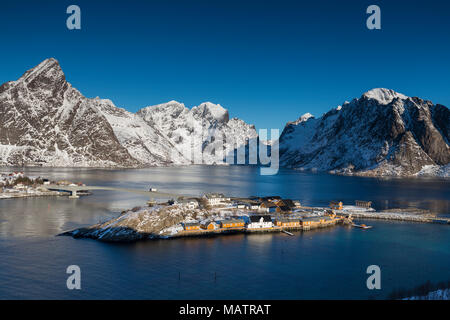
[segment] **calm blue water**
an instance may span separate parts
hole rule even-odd
[[[0,200],[0,298],[39,299],[252,299],[381,299],[387,297],[395,288],[411,288],[428,281],[437,282],[450,280],[450,226],[396,222],[369,221],[375,227],[370,230],[351,229],[343,226],[302,233],[298,232],[292,237],[282,234],[236,235],[211,238],[150,241],[131,244],[110,244],[93,241],[54,236],[62,231],[103,221],[116,216],[121,210],[143,204],[147,199],[141,196],[99,190],[94,195],[76,200],[64,197],[48,198]],[[351,205],[355,199],[374,201],[377,208],[412,206],[431,209],[445,216],[450,213],[450,181],[435,179],[377,179],[311,174],[285,170],[276,176],[260,176],[257,168],[245,167],[200,167],[156,168],[136,170],[28,169],[29,175],[43,175],[58,179],[69,179],[93,185],[108,185],[138,188],[146,188],[151,185],[163,190],[191,194],[213,191],[239,196],[276,194],[299,200],[306,205],[327,205],[330,199],[340,199]],[[82,274],[82,291],[69,291],[66,287],[66,267],[72,264],[80,265]],[[366,267],[373,264],[380,265],[382,274],[382,290],[374,292],[366,288]]]

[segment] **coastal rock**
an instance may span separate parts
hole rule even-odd
[[[444,174],[450,161],[450,113],[447,107],[415,97],[408,97],[389,89],[374,89],[356,99],[328,112],[318,119],[309,115],[287,124],[280,138],[280,161],[283,166],[308,170],[329,171],[336,173],[370,176],[400,176]]]
[[[175,230],[175,226],[183,221],[189,221],[202,214],[197,209],[189,209],[184,205],[175,204],[170,206],[146,208],[135,208],[124,212],[118,217],[110,220],[106,222],[97,224],[86,228],[82,228],[66,232],[59,235],[71,236],[75,238],[89,238],[107,242],[127,242],[155,238],[164,237],[173,230]]]

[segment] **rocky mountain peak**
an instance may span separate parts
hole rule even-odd
[[[394,99],[398,98],[402,100],[408,99],[408,97],[407,96],[390,89],[380,88],[376,88],[371,90],[370,90],[363,94],[361,98],[362,99],[372,99],[377,101],[378,103],[383,104],[387,104],[391,103]]]
[[[300,123],[308,121],[309,119],[313,119],[316,117],[310,113],[305,113],[295,121],[291,122],[288,122],[287,126],[288,125],[296,125]]]
[[[215,121],[214,120],[219,122],[226,123],[229,121],[229,114],[227,109],[223,108],[220,104],[216,104],[209,102],[205,102],[196,107],[193,107],[191,111],[192,111],[193,115],[197,117],[207,119],[211,121]]]
[[[31,83],[35,81],[40,81],[46,84],[57,81],[61,81],[61,80],[65,81],[65,76],[57,60],[53,58],[50,58],[45,60],[35,67],[27,71],[18,81],[20,82]]]
[[[287,124],[280,138],[280,164],[290,167],[354,174],[371,175],[417,175],[427,166],[435,168],[446,166],[450,163],[450,146],[448,137],[449,133],[450,113],[446,107],[415,97],[411,98],[392,90],[379,88],[371,90],[349,103],[345,103],[341,109],[333,109],[313,121],[302,121],[302,117],[296,121]]]

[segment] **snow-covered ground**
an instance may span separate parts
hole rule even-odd
[[[86,237],[106,241],[130,241],[149,238],[173,236],[184,230],[182,224],[193,222],[199,223],[222,220],[233,215],[238,215],[241,213],[228,210],[223,210],[220,208],[215,208],[210,210],[196,209],[190,209],[187,204],[176,204],[168,206],[162,205],[142,208],[138,207],[124,212],[118,217],[105,222],[94,225],[87,228],[83,228],[64,233],[76,237]]]

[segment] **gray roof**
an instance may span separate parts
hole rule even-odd
[[[244,223],[244,220],[240,219],[229,219],[221,221],[223,223]]]
[[[304,218],[300,219],[303,221],[320,221],[321,217],[306,217]]]
[[[251,215],[253,216],[249,216],[250,223],[251,222],[259,222],[261,218],[263,218],[263,222],[272,222],[272,219],[270,215]]]
[[[200,226],[200,223],[196,222],[191,222],[187,223],[184,223],[185,226]]]

